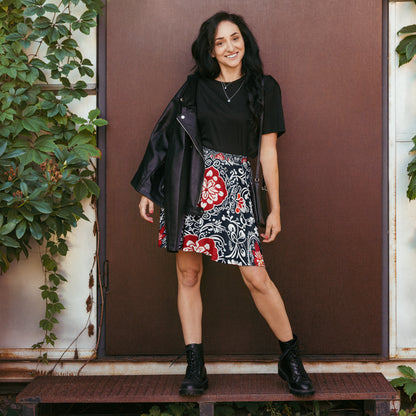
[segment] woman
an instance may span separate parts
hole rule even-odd
[[[279,360],[278,373],[289,385],[289,390],[295,395],[309,395],[314,393],[314,389],[300,359],[296,337],[293,333],[280,294],[268,275],[260,248],[260,237],[264,243],[272,243],[280,231],[279,179],[276,144],[277,137],[285,132],[279,84],[270,76],[264,76],[257,43],[243,19],[237,15],[219,12],[203,23],[198,36],[191,47],[196,69],[171,101],[154,128],[145,155],[131,184],[142,194],[139,206],[142,218],[151,223],[155,203],[161,206],[159,245],[175,253],[178,282],[178,307],[186,349],[188,364],[185,377],[180,389],[180,395],[201,395],[208,386],[202,347],[202,304],[200,290],[202,271],[202,254],[207,254],[216,262],[237,265],[258,309],[280,342],[282,353]],[[261,131],[261,149],[259,157],[268,191],[270,203],[270,213],[267,218],[265,231],[259,235],[254,219],[250,188],[251,170],[247,157],[257,155],[260,127]]]

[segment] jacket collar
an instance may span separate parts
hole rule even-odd
[[[196,108],[196,93],[199,76],[195,74],[191,74],[187,76],[187,81],[184,88],[180,98],[179,98],[183,106],[190,108]]]

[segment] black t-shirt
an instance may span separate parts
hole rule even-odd
[[[251,116],[248,101],[248,92],[243,77],[227,84],[226,94],[232,99],[228,102],[220,81],[209,79],[200,79],[197,88],[197,119],[203,145],[214,150],[253,157],[257,155],[258,145],[258,137],[250,126],[250,120]],[[263,134],[276,132],[278,136],[285,132],[285,126],[281,98],[281,92],[278,82],[271,76],[264,76],[264,89],[265,93],[264,102]]]

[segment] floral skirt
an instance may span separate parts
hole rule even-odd
[[[200,200],[198,205],[203,208],[202,216],[186,215],[181,240],[181,248],[185,251],[201,253],[211,256],[211,260],[222,263],[247,266],[264,266],[263,256],[261,251],[259,234],[254,217],[250,188],[252,177],[251,167],[247,157],[215,151],[204,147],[205,172]],[[164,211],[162,207],[160,215],[159,246],[166,247],[166,239]]]

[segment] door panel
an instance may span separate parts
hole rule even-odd
[[[314,2],[303,0],[224,1],[178,0],[108,0],[107,5],[107,162],[106,239],[110,278],[106,315],[106,353],[110,355],[155,355],[174,354],[183,349],[183,343],[176,308],[175,256],[157,247],[158,216],[152,226],[139,219],[138,206],[139,197],[129,183],[142,157],[154,123],[193,66],[190,48],[203,20],[219,10],[226,9],[243,15],[257,38],[266,73],[273,75],[281,84],[287,131],[278,142],[282,214],[282,231],[275,243],[263,245],[266,264],[270,274],[283,296],[294,331],[299,335],[305,353],[330,355],[351,354],[380,355],[382,339],[381,296],[382,70],[382,2],[375,0],[352,2],[325,0]],[[277,342],[256,310],[236,267],[217,264],[204,257],[204,273],[202,287],[204,306],[204,342],[207,353],[214,355],[277,354]]]

